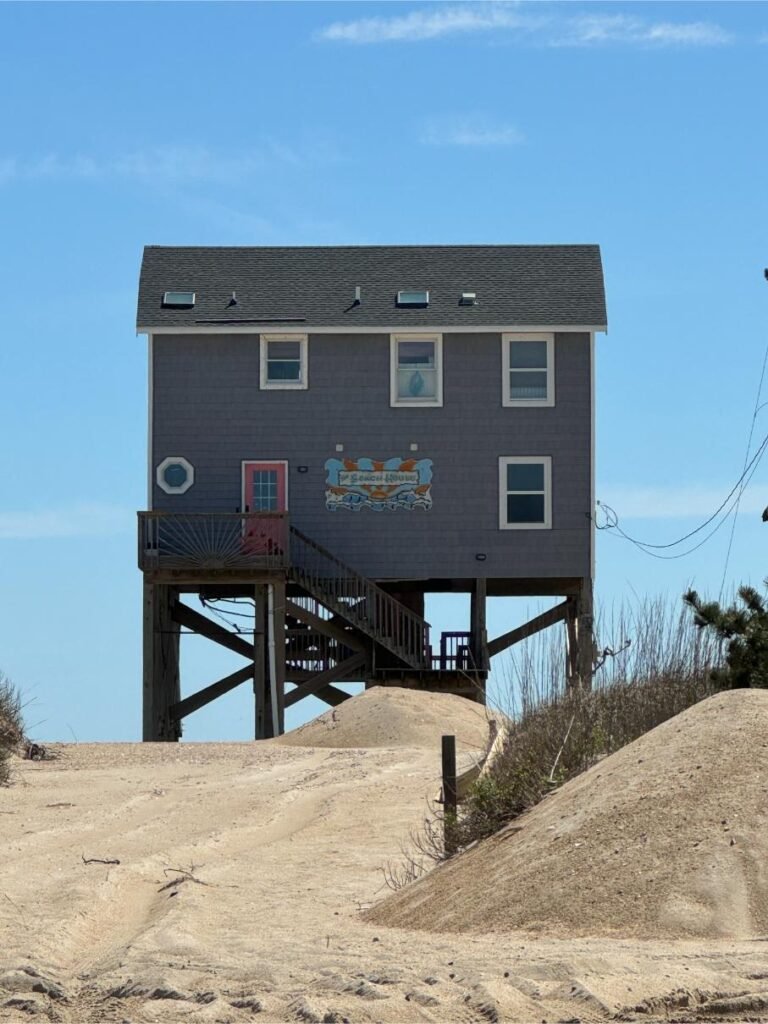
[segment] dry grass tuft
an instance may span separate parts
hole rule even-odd
[[[666,601],[653,600],[598,621],[596,635],[604,638],[591,691],[565,688],[565,641],[562,630],[549,630],[520,645],[508,662],[504,703],[509,722],[502,752],[489,772],[475,784],[456,821],[448,824],[454,846],[462,848],[495,832],[546,796],[550,791],[717,690],[710,673],[723,660],[719,642],[695,627],[689,614]]]
[[[7,677],[0,673],[0,785],[8,785],[10,778],[10,757],[13,752],[18,750],[24,740],[24,735],[21,698],[19,693]]]

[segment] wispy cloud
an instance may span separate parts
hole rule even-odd
[[[664,47],[671,46],[718,46],[732,42],[732,36],[721,27],[709,22],[648,22],[633,16],[617,15],[585,15],[567,19],[558,26],[551,26],[554,30],[549,39],[549,45],[578,47],[617,44]]]
[[[226,184],[240,183],[275,165],[299,165],[301,159],[292,149],[279,142],[266,140],[255,150],[230,156],[197,146],[172,146],[133,150],[110,156],[97,156],[78,154],[66,156],[56,153],[50,153],[35,159],[0,158],[0,184],[14,180],[67,180],[82,181],[119,180],[170,185],[199,182]]]
[[[46,509],[36,509],[25,511],[0,511],[0,540],[27,540],[52,539],[114,535],[134,529],[135,512],[121,507],[95,503],[85,503]]]
[[[598,489],[598,497],[616,511],[621,521],[632,519],[673,519],[687,518],[706,519],[720,506],[729,490],[728,486],[718,489],[706,486],[665,487],[612,486],[606,485]],[[768,505],[768,486],[750,486],[743,493],[740,504],[740,513],[749,516],[759,516]]]
[[[488,147],[519,145],[525,141],[523,134],[514,126],[507,124],[492,123],[480,116],[467,116],[459,118],[444,118],[434,119],[427,123],[422,133],[420,140],[423,144],[441,146]]]
[[[389,17],[366,18],[343,22],[336,22],[321,30],[318,35],[322,39],[360,44],[399,41],[420,41],[453,35],[515,29],[527,30],[541,23],[542,19],[522,14],[511,5],[500,3],[479,5],[460,5],[416,10],[404,15]]]
[[[360,45],[393,42],[416,42],[463,35],[516,35],[546,46],[595,46],[616,44],[655,47],[712,46],[723,45],[732,41],[732,35],[715,23],[699,21],[650,21],[624,14],[595,14],[559,16],[531,14],[528,6],[499,2],[415,9],[407,14],[333,22],[316,34],[319,39]]]

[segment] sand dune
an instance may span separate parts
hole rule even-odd
[[[761,1019],[761,992],[768,989],[765,943],[727,939],[533,938],[522,931],[486,934],[473,922],[474,933],[434,933],[364,921],[361,912],[384,896],[381,868],[422,818],[426,796],[436,793],[440,765],[438,705],[428,696],[381,690],[336,709],[336,723],[350,745],[292,746],[283,743],[150,745],[116,744],[58,746],[55,761],[17,762],[15,786],[0,792],[0,1021],[92,1022],[385,1022],[391,1024],[508,1021],[608,1021],[620,1013],[625,1020]],[[388,715],[402,724],[406,705],[421,719],[407,745],[373,745],[392,733]],[[479,738],[477,707],[458,703],[449,730]],[[582,863],[573,885],[580,885],[589,865]],[[758,714],[748,694],[743,714]],[[83,859],[120,860],[117,864],[83,863]],[[351,726],[359,718],[372,733]]]
[[[513,825],[389,900],[370,916],[379,923],[448,931],[512,931],[522,929],[557,935],[609,935],[649,938],[757,938],[768,935],[768,691],[748,690],[717,694],[650,732],[558,790]]]

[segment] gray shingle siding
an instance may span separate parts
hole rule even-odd
[[[590,576],[590,488],[591,474],[590,335],[564,332],[555,337],[556,405],[552,408],[504,408],[501,403],[501,345],[499,333],[445,333],[443,342],[444,400],[443,408],[390,408],[390,331],[379,334],[316,334],[309,337],[309,390],[298,391],[259,390],[259,334],[155,334],[153,341],[153,468],[168,455],[187,457],[195,467],[196,483],[185,495],[167,495],[154,485],[153,507],[175,511],[233,511],[241,505],[241,460],[287,459],[289,463],[289,504],[292,523],[362,572],[374,578],[471,578],[479,574],[475,553],[487,553],[481,572],[492,578]],[[324,462],[330,458],[411,456],[433,460],[432,510],[406,512],[326,511]],[[553,530],[499,531],[498,458],[519,455],[551,455],[553,478]],[[336,443],[344,444],[343,456],[335,452]],[[418,453],[410,453],[411,441],[419,444]]]
[[[547,326],[601,328],[606,324],[603,277],[598,245],[502,246],[464,246],[237,247],[146,247],[141,272],[137,318],[139,328],[183,327],[227,319],[264,322],[271,319],[294,318],[316,327],[381,327],[387,331],[419,326]],[[429,289],[429,308],[400,309],[394,304],[398,289]],[[193,309],[164,309],[161,302],[165,290],[194,290],[198,298]],[[459,306],[462,291],[477,292],[477,306]],[[356,285],[361,287],[362,303],[352,306]],[[229,305],[233,290],[237,295],[237,306]]]

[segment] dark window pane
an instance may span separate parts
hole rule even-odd
[[[188,471],[182,464],[174,463],[167,466],[163,472],[163,479],[167,485],[174,488],[183,486],[187,482],[188,476]]]
[[[511,341],[510,346],[510,368],[547,368],[547,343],[543,341]]]
[[[433,367],[435,364],[435,342],[399,342],[398,347],[398,365],[401,367],[414,366],[422,366]]]
[[[547,371],[510,371],[510,399],[547,399]]]
[[[268,371],[267,375],[269,381],[296,381],[300,380],[300,363],[297,361],[284,361],[270,360],[268,363]]]
[[[508,464],[507,469],[507,491],[544,491],[544,465],[540,463],[522,463],[520,464]]]
[[[300,359],[301,343],[292,341],[270,341],[268,344],[268,357],[270,360],[275,359]]]
[[[520,494],[507,496],[507,523],[544,523],[544,494]]]

